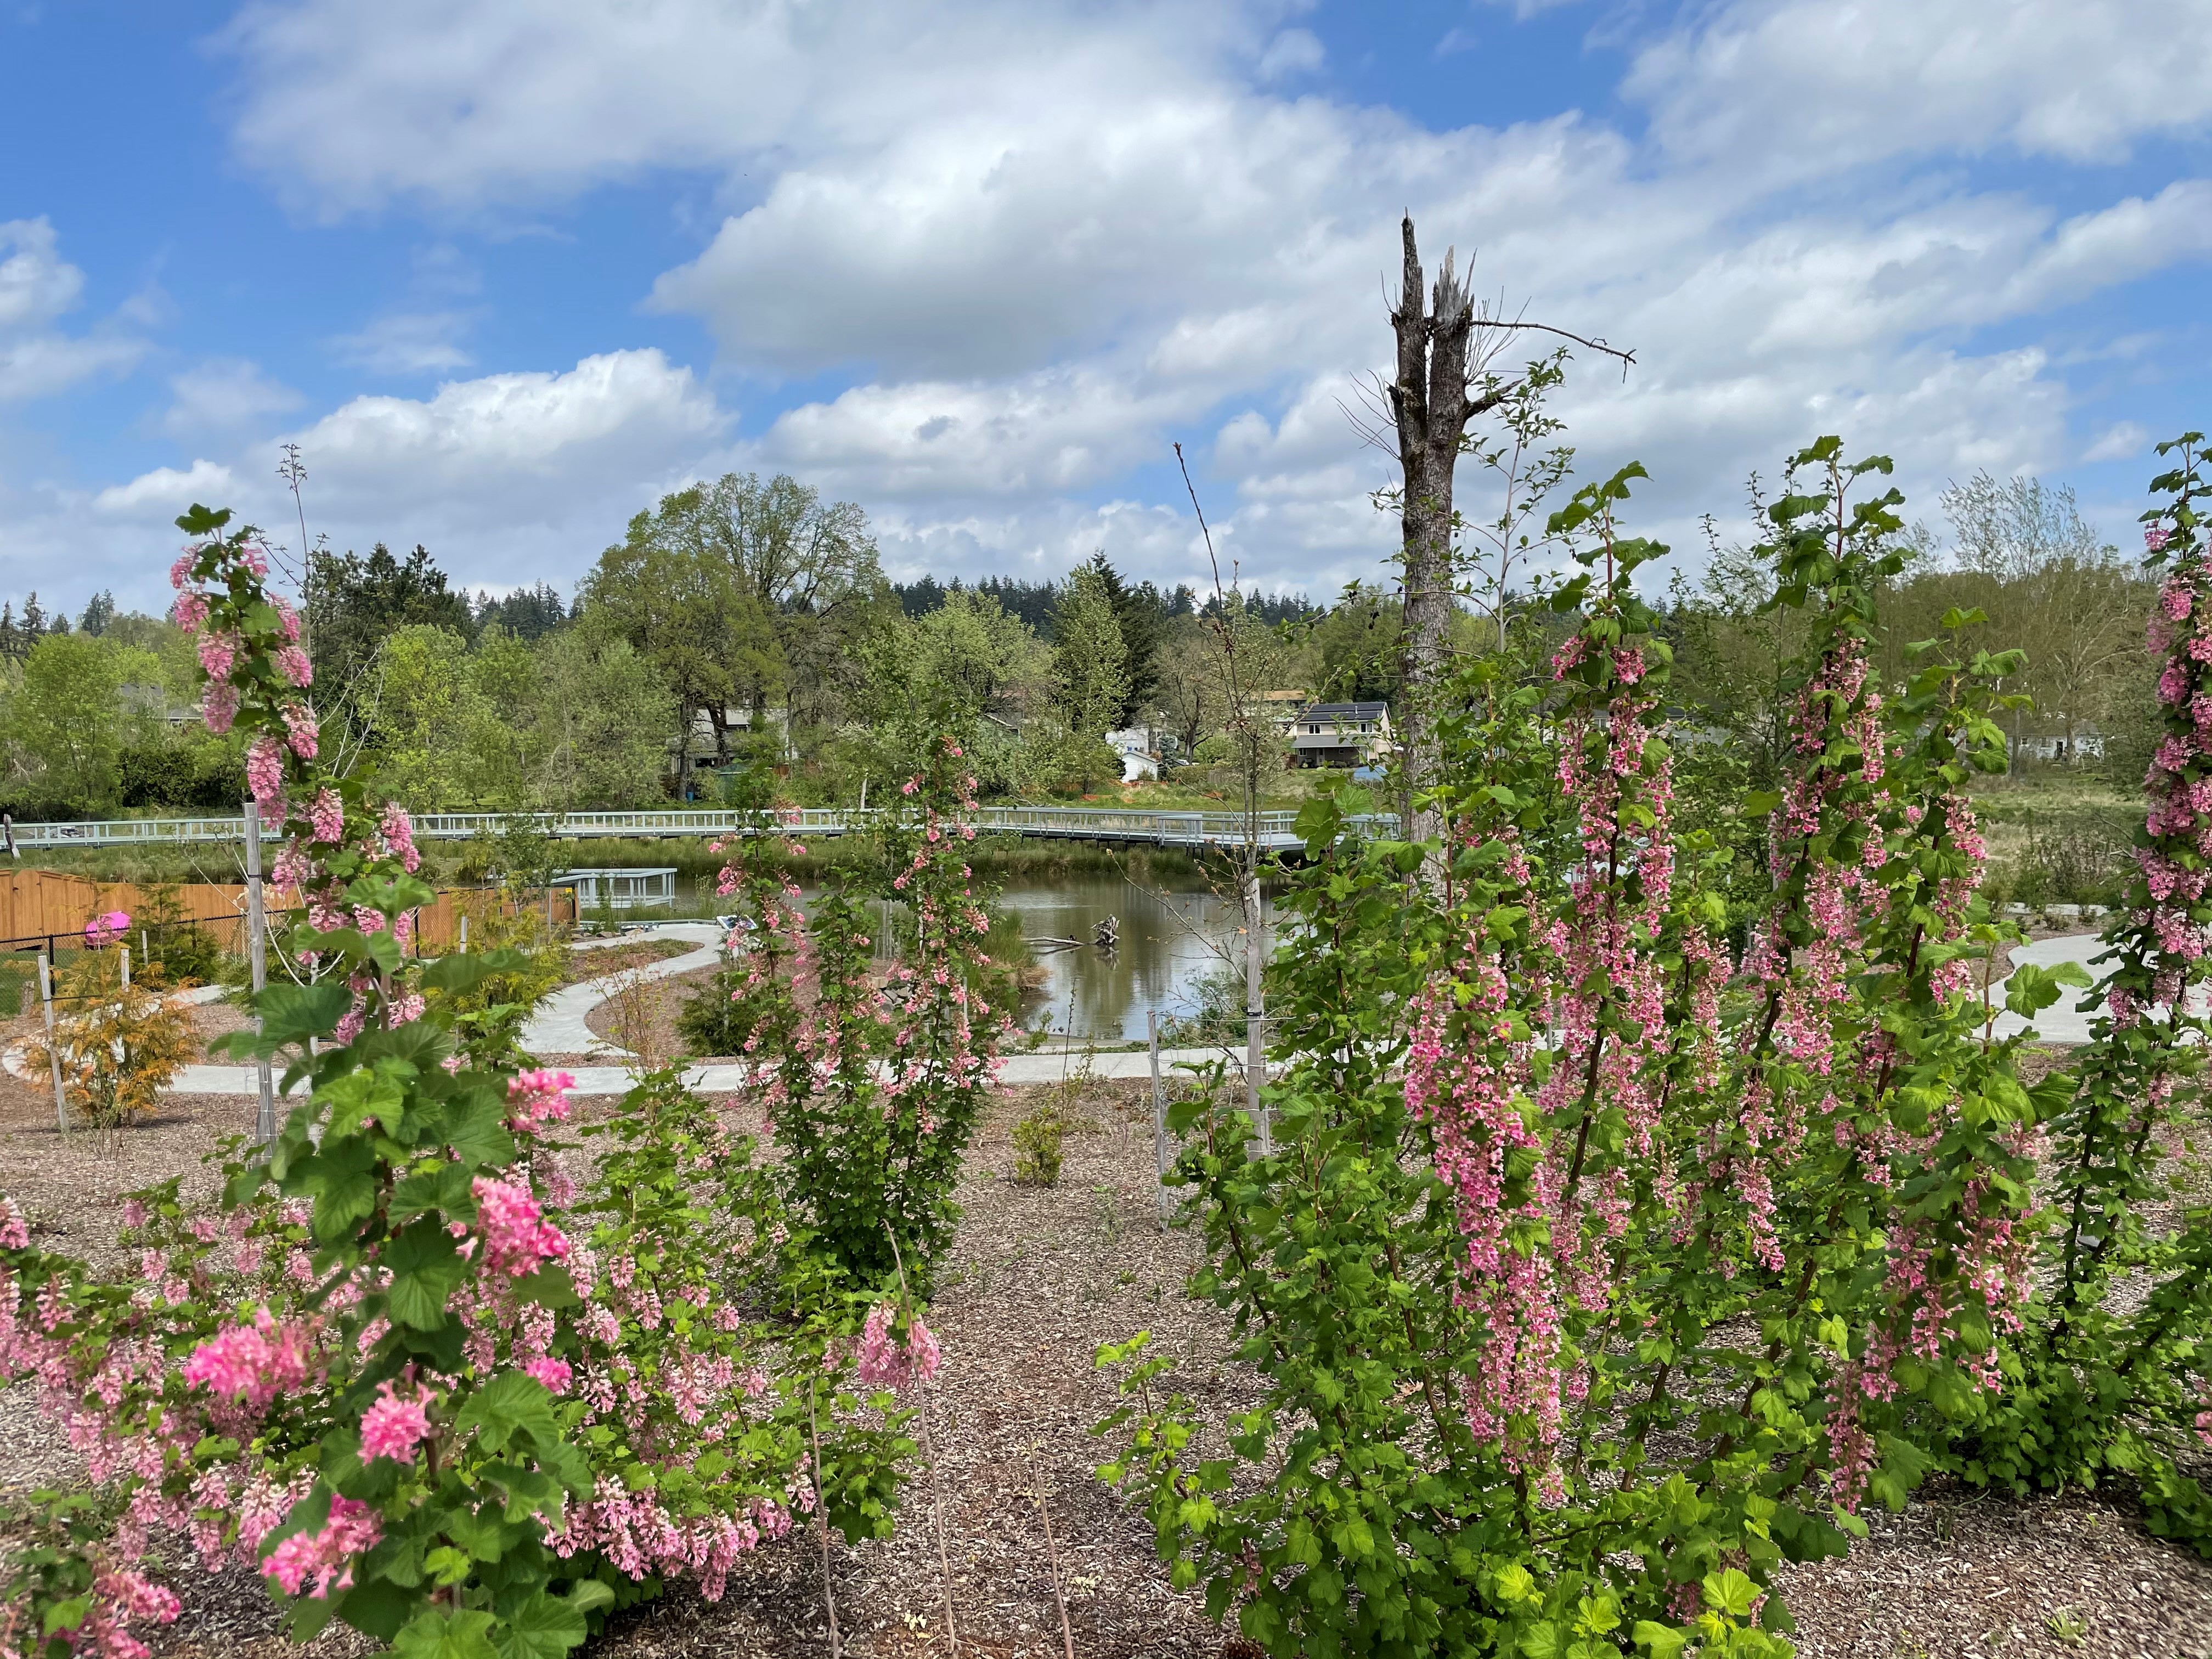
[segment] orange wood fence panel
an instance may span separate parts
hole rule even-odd
[[[246,893],[243,884],[181,884],[150,890],[129,883],[103,882],[51,871],[0,869],[0,942],[82,933],[93,918],[118,910],[131,915],[134,927],[152,924],[157,918],[222,924],[223,949],[242,950]],[[489,890],[447,890],[417,914],[417,933],[423,947],[436,954],[452,947],[458,940],[459,916],[465,912],[481,917],[514,915],[520,908],[542,913],[546,904],[542,890],[516,897]],[[550,919],[558,925],[574,921],[574,890],[556,888],[552,896]],[[296,907],[296,894],[271,885],[264,899],[271,914]]]

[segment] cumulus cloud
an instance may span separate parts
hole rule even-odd
[[[1638,500],[1679,542],[1744,472],[1825,429],[1898,454],[1911,488],[1967,471],[2055,465],[2081,451],[2064,369],[2028,327],[1984,336],[2212,253],[2212,183],[2188,178],[2133,193],[2082,172],[2062,194],[2050,171],[2119,159],[2212,122],[2212,82],[2167,72],[2212,47],[2212,14],[2192,0],[1719,0],[1638,27],[1620,94],[1647,119],[1634,126],[1566,110],[1547,120],[1439,131],[1314,89],[1326,56],[1273,0],[1243,7],[993,0],[923,13],[883,0],[308,0],[249,7],[226,37],[243,70],[236,146],[300,210],[329,217],[416,204],[436,215],[542,211],[587,189],[673,168],[720,179],[723,210],[696,254],[659,276],[649,305],[702,320],[738,374],[830,380],[736,452],[868,504],[898,558],[942,557],[945,571],[1083,557],[1087,538],[1123,547],[1143,574],[1188,580],[1201,557],[1171,495],[1130,485],[1180,435],[1211,460],[1224,538],[1251,574],[1326,587],[1386,553],[1393,538],[1366,499],[1391,473],[1339,406],[1359,372],[1385,366],[1398,207],[1413,210],[1432,259],[1446,240],[1480,244],[1477,289],[1528,315],[1637,348],[1628,380],[1584,353],[1561,404],[1589,471],[1641,455],[1658,477]],[[460,524],[475,478],[530,476],[523,446],[562,441],[550,416],[495,441],[501,376],[418,400],[358,399],[313,430],[367,477]],[[641,412],[592,453],[656,477],[724,441],[714,400],[656,358]],[[410,321],[458,313],[428,302],[349,343],[361,362],[400,366]],[[459,327],[417,332],[415,373],[465,367]],[[449,454],[437,434],[451,418],[473,434]],[[1505,363],[1545,349],[1533,336],[1505,343]]]
[[[2190,0],[2031,0],[1995,7],[1982,0],[1879,0],[1844,7],[1822,0],[1727,0],[1716,9],[1691,11],[1686,21],[1640,52],[1622,90],[1651,109],[1656,139],[1672,154],[1802,176],[1927,151],[1992,152],[2079,161],[2117,160],[2146,137],[2191,133],[2212,116],[2212,85],[2201,76],[2173,74],[2172,64],[2202,62],[2212,46],[2212,12]]]
[[[71,336],[54,326],[59,319],[80,305],[85,283],[82,270],[60,258],[58,235],[49,219],[39,218],[0,222],[0,403],[46,397],[97,376],[129,368],[144,354],[144,343],[108,325],[88,334]]]
[[[193,501],[232,507],[284,543],[295,507],[274,473],[279,441],[298,443],[307,471],[304,491],[310,527],[340,548],[424,544],[461,580],[502,586],[550,577],[572,581],[633,514],[664,490],[719,470],[727,462],[726,415],[689,370],[648,349],[589,356],[566,372],[498,374],[446,384],[427,398],[360,396],[296,430],[204,454],[185,467],[161,467],[86,497],[50,489],[15,507],[29,545],[37,545],[36,526],[88,506],[100,531],[79,546],[72,563],[83,582],[112,586],[125,602],[159,606],[158,580],[176,537],[169,522]]]
[[[236,479],[230,467],[201,458],[183,470],[166,467],[152,470],[123,484],[100,490],[91,500],[94,512],[110,519],[140,519],[152,513],[173,520],[192,504],[218,505],[235,490]]]

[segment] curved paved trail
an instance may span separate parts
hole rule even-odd
[[[564,988],[545,1000],[525,1028],[523,1047],[536,1054],[594,1054],[618,1061],[627,1052],[588,1030],[586,1015],[611,994],[621,975],[606,975]],[[709,922],[677,922],[575,947],[585,950],[648,937],[698,941],[699,949],[635,970],[647,980],[668,977],[715,963],[723,930]],[[2039,940],[2015,949],[2014,962],[2051,967],[2069,961],[2081,964],[2095,978],[2101,942],[2094,933]],[[2032,1029],[2042,1042],[2070,1046],[2088,1041],[2090,1016],[2075,1009],[2087,993],[2067,987],[2057,1003],[2034,1018]],[[166,1092],[240,1094],[254,1091],[253,1066],[199,1065],[186,1067]],[[1011,1054],[1004,1062],[1000,1080],[1010,1085],[1060,1082],[1080,1064],[1078,1057],[1057,1052]],[[572,1068],[579,1096],[624,1093],[635,1080],[628,1066],[614,1063]],[[1100,1053],[1090,1057],[1091,1073],[1103,1079],[1134,1079],[1149,1076],[1149,1056],[1139,1051]],[[743,1084],[741,1067],[732,1064],[696,1065],[685,1073],[687,1086],[709,1092],[736,1091]],[[1225,1058],[1236,1071],[1242,1054],[1218,1048],[1162,1050],[1163,1070]],[[2001,1011],[1993,1029],[2001,1038],[2030,1028],[2030,1022]],[[1991,999],[2002,1008],[2003,981],[1991,988]]]

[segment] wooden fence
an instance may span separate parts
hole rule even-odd
[[[245,947],[246,888],[234,884],[181,884],[155,886],[106,882],[47,871],[27,869],[0,872],[0,950],[82,937],[87,926],[98,915],[119,911],[131,917],[131,929],[188,921],[209,930],[226,952],[242,952]],[[520,908],[544,912],[547,896],[541,891],[514,896],[495,889],[445,890],[417,913],[416,934],[422,948],[435,955],[451,948],[458,941],[460,916],[514,915]],[[574,890],[556,887],[551,895],[550,918],[557,925],[575,921]],[[271,884],[264,891],[264,905],[272,915],[298,906],[296,893]]]

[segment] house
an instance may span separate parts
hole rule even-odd
[[[117,687],[119,703],[129,712],[150,719],[158,720],[172,728],[203,720],[201,707],[195,702],[176,702],[163,685],[126,683]]]
[[[2084,759],[2101,759],[2105,752],[2105,738],[2096,728],[2077,727],[2070,740],[2063,732],[2012,737],[2008,744],[2015,765],[2024,758],[2051,764],[2077,764]]]
[[[713,712],[706,707],[694,708],[689,736],[681,743],[672,738],[666,743],[666,769],[679,798],[690,799],[703,785],[696,775],[714,770],[726,761],[726,738],[718,743]],[[731,738],[754,730],[754,717],[749,706],[732,706],[723,709],[722,731]],[[786,711],[769,708],[764,714],[761,729],[776,733],[787,757],[790,746]]]
[[[1381,702],[1310,703],[1284,717],[1281,728],[1291,748],[1291,765],[1300,767],[1356,767],[1375,763],[1393,748],[1393,738],[1387,703]]]
[[[1146,779],[1155,779],[1159,775],[1160,757],[1159,745],[1154,732],[1146,726],[1107,732],[1104,740],[1121,759],[1124,783]]]

